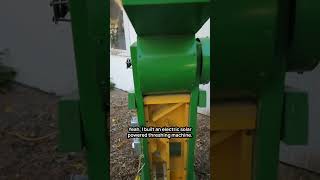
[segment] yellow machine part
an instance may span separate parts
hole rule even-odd
[[[252,174],[253,142],[253,135],[252,131],[256,128],[256,104],[252,102],[221,102],[219,103],[214,103],[211,109],[211,123],[211,140],[210,156],[211,166],[211,180],[252,180]]]
[[[187,138],[148,138],[148,144],[149,160],[150,164],[152,179],[162,179],[171,180],[186,179],[187,171],[186,173],[187,163],[188,142]],[[144,102],[145,118],[147,127],[187,127],[189,123],[189,112],[190,94],[176,94],[174,95],[168,95],[148,96],[144,97]]]

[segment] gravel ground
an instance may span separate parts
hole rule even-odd
[[[0,92],[0,180],[60,180],[67,179],[72,174],[78,174],[85,173],[85,167],[82,153],[72,154],[59,153],[57,150],[57,107],[58,97],[52,94],[45,93],[40,91],[17,84],[13,84],[10,90]]]
[[[128,110],[127,105],[127,93],[116,89],[111,91],[110,98],[111,102],[110,103],[110,121],[111,119],[110,126],[111,124],[110,133],[111,144],[110,155],[110,171],[111,179],[120,179],[124,180],[127,179],[133,180],[138,170],[138,162],[139,164],[138,158],[134,156],[133,151],[131,147],[131,140],[126,138],[127,129],[130,124],[130,120],[132,116],[135,116],[135,112]]]
[[[127,105],[127,93],[120,90],[116,89],[111,92],[111,107],[110,111],[111,129],[111,153],[110,155],[111,179],[126,179],[130,180],[134,179],[135,175],[137,174],[139,161],[137,156],[134,156],[134,153],[131,147],[132,140],[126,138],[127,129],[130,125],[130,120],[132,116],[136,116],[134,111],[128,110]],[[210,169],[209,164],[209,118],[210,117],[198,114],[198,124],[196,146],[196,160],[195,164],[196,174],[199,180],[205,180],[210,179],[209,174]]]

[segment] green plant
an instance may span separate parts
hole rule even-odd
[[[6,54],[4,51],[0,51],[0,87],[4,87],[5,86],[14,79],[16,75],[16,71],[11,67],[9,67],[5,65],[2,63],[1,62],[1,61]]]

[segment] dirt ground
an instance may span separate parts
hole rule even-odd
[[[5,92],[0,93],[0,180],[59,180],[70,179],[70,174],[78,174],[85,173],[84,159],[82,153],[69,153],[71,154],[59,153],[57,150],[57,111],[56,113],[58,97],[52,94],[45,93],[40,91],[17,84],[13,84],[11,88]]]
[[[110,95],[111,103],[110,115],[111,123],[111,153],[110,155],[111,179],[128,179],[132,180],[135,176],[137,174],[139,161],[138,157],[134,155],[134,152],[131,147],[132,139],[127,139],[126,135],[127,129],[130,125],[130,120],[132,116],[136,116],[134,111],[129,111],[127,107],[127,93],[117,89],[111,91],[111,97]],[[195,166],[196,174],[199,180],[206,180],[210,179],[209,172],[210,172],[209,159],[209,117],[204,115],[198,114],[198,124],[196,146],[196,159]]]

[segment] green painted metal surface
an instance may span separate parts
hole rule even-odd
[[[195,169],[194,171],[195,153],[196,134],[197,124],[197,108],[199,100],[199,91],[200,93],[199,86],[200,82],[201,66],[201,60],[200,53],[197,53],[197,57],[196,74],[196,80],[195,82],[196,86],[192,89],[191,94],[190,104],[189,111],[189,127],[193,128],[191,133],[193,138],[189,139],[188,142],[188,149],[187,174],[187,180],[195,180]]]
[[[206,91],[204,91],[200,90],[199,93],[199,97],[198,106],[201,107],[206,107],[206,99],[207,95],[206,97]]]
[[[196,137],[196,131],[197,107],[201,98],[201,100],[201,105],[205,104],[205,95],[199,96],[199,88],[201,68],[201,62],[200,53],[197,52],[196,40],[194,36],[187,35],[185,36],[170,36],[170,38],[165,36],[154,38],[155,37],[147,38],[138,38],[138,42],[131,46],[131,52],[135,91],[135,95],[137,107],[139,126],[145,126],[144,109],[143,96],[146,95],[164,93],[168,94],[173,93],[190,93],[191,95],[189,114],[189,126],[193,129],[192,133],[193,137]],[[193,180],[195,178],[194,169],[194,161],[195,139],[196,138],[188,139],[188,153],[187,176],[189,180]],[[148,151],[146,139],[142,139],[142,151],[144,155],[144,161],[145,165],[143,169],[142,178],[145,179],[150,179],[150,172],[148,158]]]
[[[141,89],[141,82],[138,75],[138,71],[136,67],[137,67],[138,63],[137,58],[138,60],[137,53],[137,43],[134,43],[131,47],[130,49],[131,53],[133,72],[133,77],[135,90],[135,94],[137,109],[138,122],[140,127],[142,126],[146,126],[145,118],[144,113],[144,106],[143,97]],[[143,155],[143,157],[142,161],[144,164],[141,175],[142,180],[149,180],[151,176],[150,175],[149,162],[147,144],[147,140],[145,139],[141,139],[141,147]]]
[[[207,7],[210,0],[163,0],[165,1],[158,0],[154,1],[138,0],[124,0],[123,3],[128,16],[138,35],[164,35],[191,34],[195,34],[201,27],[209,17],[207,13]]]
[[[201,56],[202,62],[201,67],[200,82],[201,84],[205,84],[209,83],[210,79],[210,67],[211,63],[210,56],[210,38],[206,37],[208,38],[200,38],[199,40],[201,48]]]
[[[87,155],[88,173],[89,180],[98,180],[109,179],[109,134],[106,113],[107,113],[106,100],[109,94],[106,90],[109,85],[107,77],[108,77],[108,68],[107,64],[109,56],[107,53],[108,46],[107,39],[108,29],[109,27],[108,20],[109,11],[108,2],[103,0],[97,0],[93,1],[89,0],[70,0],[70,9],[72,21],[72,25],[73,37],[77,71],[78,83],[80,99],[80,111],[83,122],[84,143]]]
[[[64,98],[59,101],[58,113],[59,127],[59,150],[63,152],[78,152],[82,150],[83,146],[83,139],[82,124],[80,116],[79,98],[70,97],[72,98],[66,97],[68,98]]]
[[[135,94],[133,93],[129,93],[128,96],[128,108],[131,109],[136,109],[136,105]]]
[[[196,128],[197,108],[200,99],[203,106],[203,96],[199,97],[199,88],[202,60],[202,50],[200,44],[195,38],[195,34],[208,18],[206,10],[209,1],[200,0],[196,1],[189,0],[181,1],[168,0],[160,1],[148,1],[134,0],[130,1],[124,0],[124,7],[138,35],[138,39],[136,43],[131,46],[131,52],[136,101],[138,116],[139,126],[145,126],[143,96],[145,95],[160,94],[183,93],[190,93],[191,95],[189,114],[189,126],[193,128],[192,135],[196,138]],[[194,167],[194,160],[195,138],[188,139],[188,165],[187,163],[188,180],[195,180]],[[150,180],[150,172],[147,143],[146,139],[142,139],[142,149],[145,165],[141,174],[143,180]],[[208,60],[208,50],[206,49],[206,60]]]
[[[213,42],[214,52],[212,52],[212,69],[211,80],[214,85],[212,97],[214,98],[223,94],[224,98],[236,98],[229,95],[232,94],[237,94],[238,98],[255,98],[258,106],[258,119],[255,137],[253,171],[253,179],[258,180],[264,180],[277,179],[277,173],[279,150],[280,131],[282,118],[283,98],[283,91],[285,71],[285,62],[281,51],[285,44],[279,35],[279,5],[277,0],[249,1],[227,1],[215,1],[212,6],[212,13],[213,21],[211,29],[213,36]],[[283,42],[283,46],[278,45]]]
[[[273,81],[267,82],[258,94],[257,103],[258,103],[257,122],[257,127],[255,136],[254,153],[254,165],[253,174],[255,180],[265,180],[276,179],[278,178],[279,150],[280,133],[281,127],[281,123],[283,116],[282,112],[283,112],[284,83],[285,69],[285,65],[284,61],[278,61],[274,66],[276,73],[273,74]]]
[[[306,137],[306,124],[301,124],[301,136],[287,136],[294,131],[298,133],[297,127],[299,123],[306,123],[300,119],[305,116],[307,106],[304,98],[301,96],[290,94],[287,102],[284,102],[285,97],[284,86],[285,72],[290,71],[302,71],[311,70],[315,67],[319,60],[319,49],[316,44],[319,37],[318,31],[319,25],[314,24],[319,7],[319,2],[313,1],[291,1],[265,0],[257,2],[252,0],[246,1],[236,1],[227,0],[223,1],[215,1],[211,4],[212,20],[211,32],[213,35],[212,42],[214,49],[212,49],[211,80],[214,85],[213,90],[212,99],[217,98],[229,99],[236,98],[253,98],[257,101],[258,109],[257,129],[255,136],[253,180],[264,180],[277,179],[278,160],[279,152],[279,140],[286,135],[288,141],[294,142],[294,138],[297,142],[303,142]],[[301,106],[299,111],[290,112],[289,108]],[[283,127],[281,135],[281,126],[284,118],[288,125]],[[295,101],[300,101],[301,104],[297,105]],[[289,126],[289,120],[293,123]],[[296,117],[292,117],[296,113]]]
[[[281,60],[286,62],[286,67],[285,71],[302,71],[311,70],[316,66],[319,61],[319,52],[317,43],[320,39],[319,31],[320,27],[316,22],[319,12],[320,5],[318,1],[314,0],[281,1],[275,0],[267,1],[239,1],[235,2],[231,1],[216,1],[212,3],[211,15],[213,18],[212,28],[214,52],[212,57],[214,61],[212,65],[213,73],[212,79],[215,84],[215,91],[231,91],[243,94],[255,94],[259,88],[267,81],[272,80],[272,75],[274,72],[274,65],[278,59],[274,56],[280,56]],[[237,75],[236,82],[233,78]]]
[[[199,88],[197,87],[193,89],[191,93],[191,98],[189,112],[189,127],[193,128],[192,129],[192,133],[191,131],[192,137],[196,137],[197,119],[197,110],[199,94]],[[187,180],[195,180],[195,171],[194,167],[195,157],[195,148],[196,138],[192,138],[188,140],[188,142],[187,169]],[[198,66],[198,67],[198,75],[197,81],[199,84],[200,66]]]
[[[308,118],[309,120],[308,113],[309,115],[308,106],[308,96],[306,92],[302,92],[291,88],[286,90],[285,94],[284,113],[283,121],[282,125],[281,138],[282,141],[289,145],[303,145],[307,144],[308,140]]]
[[[262,84],[271,79],[277,59],[275,59],[276,38],[276,33],[277,29],[276,25],[277,19],[277,0],[268,0],[256,1],[252,0],[244,1],[236,1],[227,0],[223,1],[217,1],[212,3],[212,14],[211,33],[213,36],[212,63],[211,69],[213,72],[211,80],[215,86],[214,91],[230,91],[238,93],[246,91],[249,94],[256,91]]]
[[[146,37],[138,37],[137,46],[138,63],[136,67],[138,70],[137,72],[141,82],[141,90],[143,94],[153,94],[185,92],[190,92],[193,87],[197,86],[196,81],[197,54],[196,41],[194,35],[188,36],[174,36],[166,37],[168,36]]]
[[[160,92],[155,83],[149,91],[143,91],[143,86],[148,80],[143,79],[141,74],[142,70],[146,72],[146,69],[139,67],[141,62],[138,56],[138,52],[139,38],[137,43],[131,45],[131,52],[133,72],[135,89],[135,95],[137,107],[138,117],[139,126],[145,126],[146,122],[145,123],[143,96],[147,94],[157,94]],[[196,128],[197,108],[199,100],[199,91],[200,69],[201,71],[200,62],[201,59],[196,56],[192,56],[195,62],[192,67],[194,72],[194,81],[193,79],[195,85],[186,92],[191,93],[190,107],[189,112],[190,110],[189,126],[193,128],[192,135],[195,137],[196,135]],[[194,173],[194,160],[195,138],[193,138],[188,141],[188,163],[187,167],[188,175],[188,179],[192,180],[195,178]],[[145,165],[142,171],[142,179],[146,180],[150,179],[150,173],[148,155],[147,140],[142,138],[142,151],[144,155],[144,161]],[[158,87],[162,85],[162,81],[170,84],[173,83],[177,83],[177,81],[181,81],[182,78],[186,78],[182,76],[178,76],[180,79],[172,77],[168,77],[164,79],[153,74],[153,77],[148,77],[153,79],[154,81],[158,83]],[[172,70],[170,68],[179,70],[180,66],[185,66],[189,65],[188,61],[184,61],[184,63],[177,63],[172,66],[169,62],[166,69],[164,66],[160,73],[170,72]],[[189,45],[189,48],[184,49],[184,53],[188,55],[190,50],[189,49],[195,48],[195,39],[193,36],[193,43],[190,43],[190,36],[185,37],[185,42],[180,42],[180,46],[185,46],[185,43]],[[166,55],[167,51],[160,51],[160,53],[153,54],[162,57],[162,61],[167,61]],[[178,91],[176,90],[173,92],[185,92],[187,91],[183,89]],[[167,44],[172,43],[168,39]],[[173,88],[169,86],[165,86],[165,87]],[[174,61],[174,58],[169,60]],[[155,40],[154,43],[158,43]],[[157,65],[153,63],[152,65]],[[168,92],[167,90],[164,92]]]

